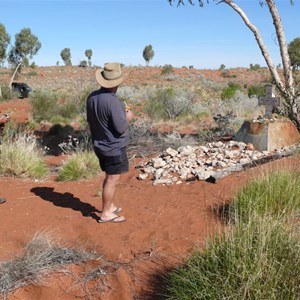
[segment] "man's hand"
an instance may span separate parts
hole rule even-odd
[[[124,101],[125,111],[128,112],[132,110],[131,107],[132,106],[127,105],[126,101]]]
[[[131,110],[127,110],[129,111],[126,111],[126,119],[128,123],[129,124],[132,120],[134,116],[133,112]]]

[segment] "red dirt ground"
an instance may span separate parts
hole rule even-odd
[[[123,224],[98,224],[95,218],[101,208],[98,195],[104,176],[82,181],[59,183],[52,177],[42,181],[37,181],[4,177],[0,178],[0,197],[5,197],[8,201],[0,206],[1,219],[0,236],[0,261],[7,261],[19,254],[36,233],[48,232],[71,247],[95,250],[103,255],[103,259],[82,265],[68,267],[69,273],[51,275],[37,286],[28,286],[15,291],[8,296],[9,300],[92,299],[126,300],[137,299],[160,299],[159,290],[162,284],[161,273],[179,263],[189,254],[196,244],[203,246],[210,235],[222,231],[224,226],[215,213],[220,206],[231,200],[234,195],[246,182],[270,169],[295,168],[300,166],[296,156],[282,159],[226,177],[215,184],[200,181],[171,186],[153,186],[150,181],[137,181],[138,171],[134,168],[140,161],[133,158],[130,162],[130,171],[122,176],[116,192],[116,204],[123,208],[123,213],[127,219]],[[9,112],[17,122],[26,121],[30,108],[27,102],[22,99],[0,104],[0,113]],[[102,279],[94,280],[86,284],[75,280],[84,272],[90,271],[102,264],[104,259],[114,266],[109,275]],[[64,157],[45,157],[46,161],[52,165],[59,165]]]

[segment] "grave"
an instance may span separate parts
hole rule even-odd
[[[258,105],[265,105],[265,113],[264,118],[244,122],[234,138],[234,140],[252,144],[255,149],[261,151],[274,151],[275,149],[279,149],[285,146],[289,146],[299,142],[300,136],[296,127],[288,118],[280,118],[276,119],[272,118],[272,112],[274,108],[280,106],[280,98],[275,96],[273,85],[266,85],[266,96],[258,98]]]

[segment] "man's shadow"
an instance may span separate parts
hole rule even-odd
[[[55,192],[53,187],[36,187],[31,189],[31,192],[40,197],[40,198],[53,203],[56,206],[58,206],[66,208],[70,208],[76,211],[80,211],[84,217],[91,217],[96,220],[100,219],[99,218],[95,213],[96,212],[100,213],[101,211],[97,210],[95,207],[88,203],[83,202],[78,198],[74,197],[74,195],[68,192],[64,193]]]

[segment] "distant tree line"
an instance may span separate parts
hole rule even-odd
[[[60,55],[63,61],[66,66],[72,66],[71,56],[71,52],[70,48],[64,48],[60,53]],[[93,54],[93,53],[92,49],[88,49],[86,50],[85,51],[85,56],[87,57],[88,61],[84,60],[80,61],[79,66],[82,67],[91,67],[92,65],[91,58]]]

